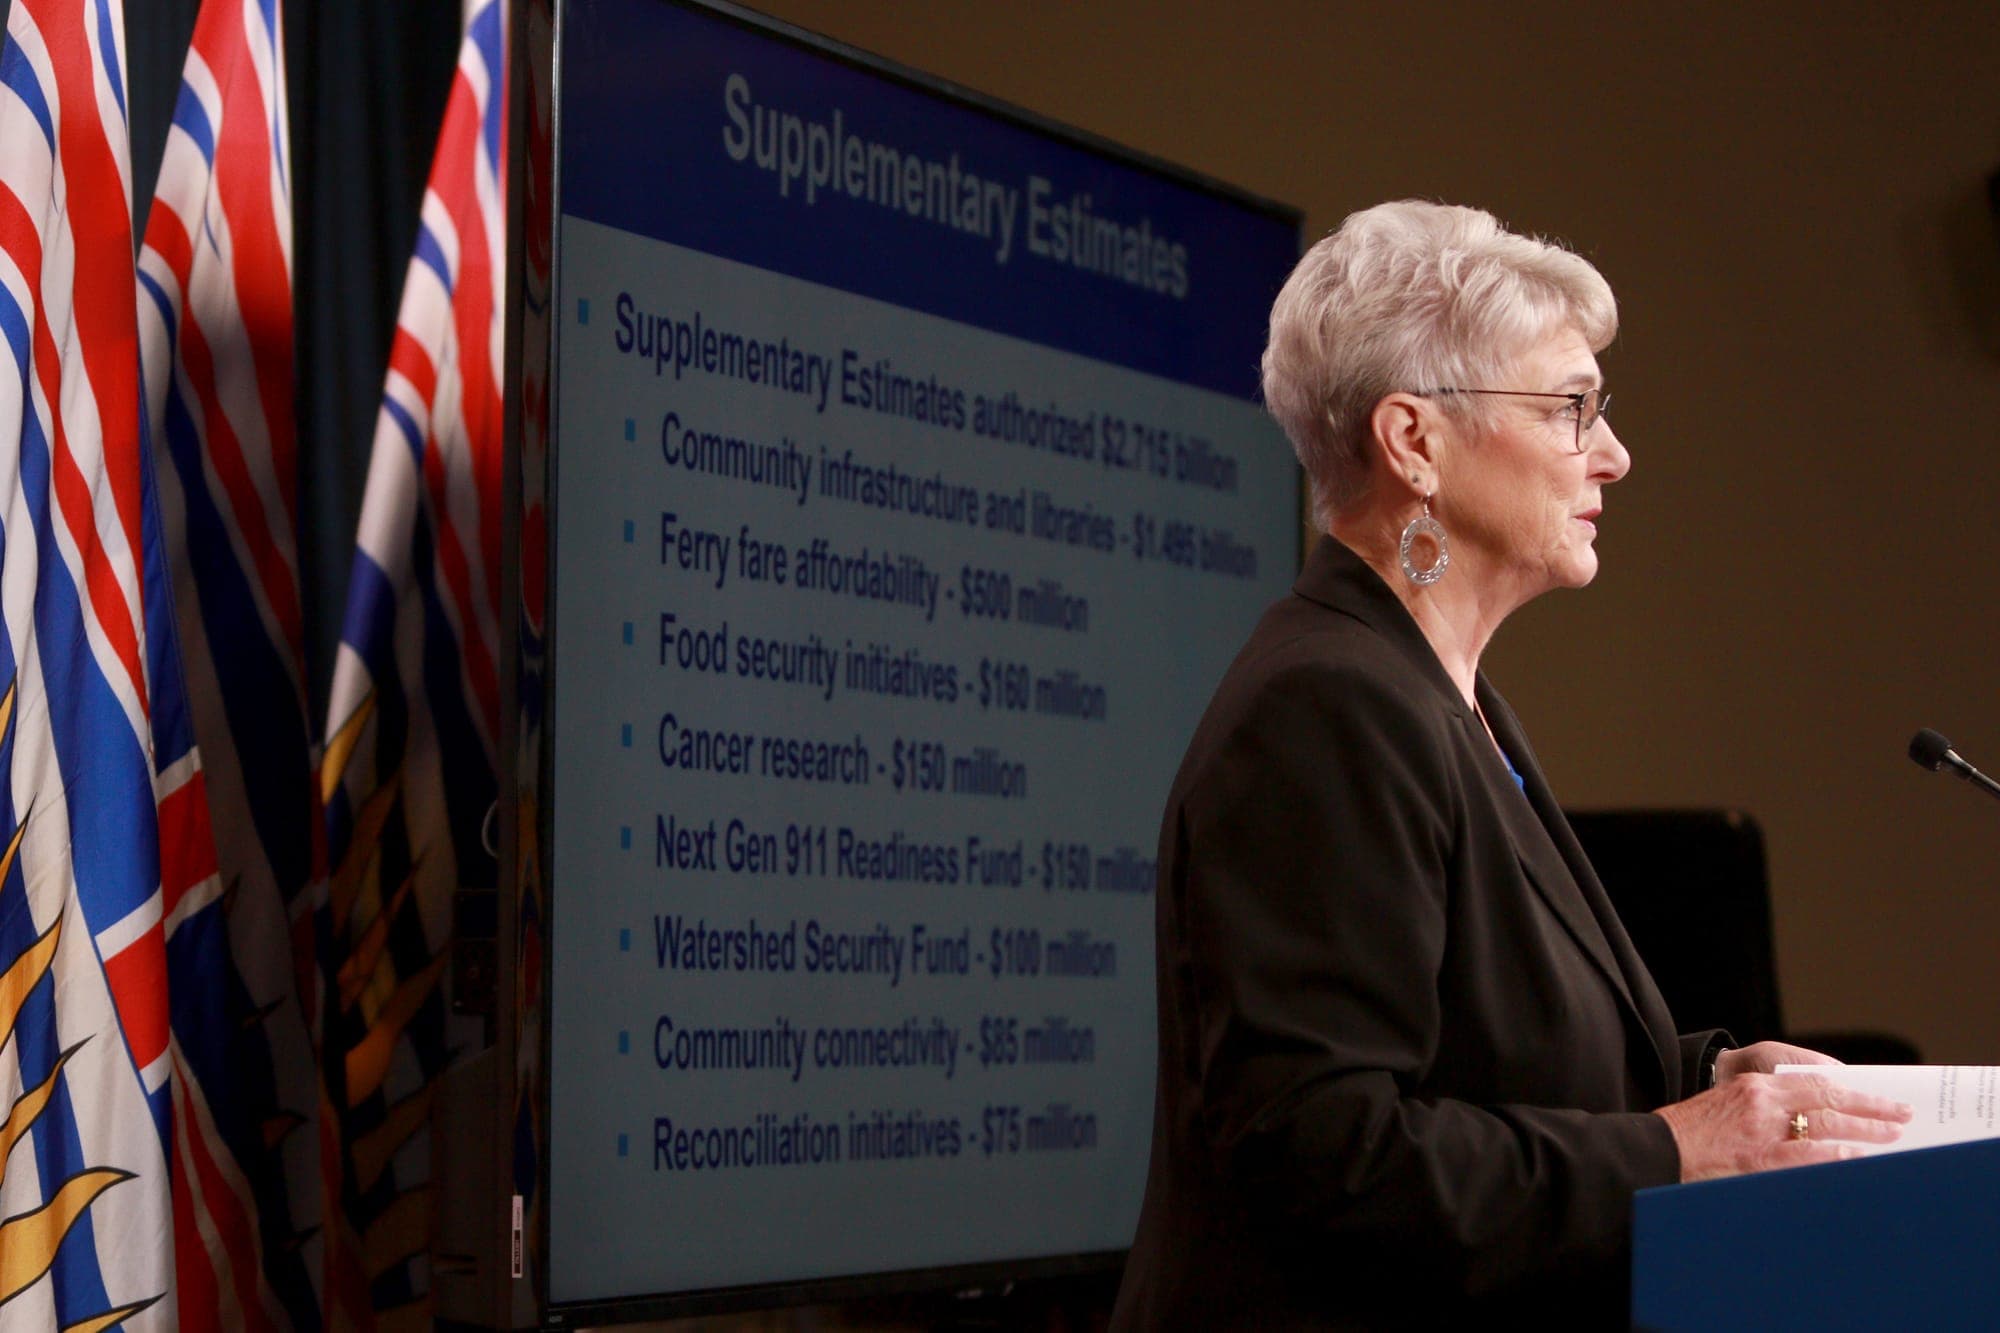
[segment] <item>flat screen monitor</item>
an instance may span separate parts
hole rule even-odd
[[[546,783],[538,837],[547,897],[543,1286],[550,1323],[586,1322],[1033,1274],[1112,1257],[1130,1244],[1149,1160],[1154,1087],[1154,874],[1159,811],[1193,724],[1238,643],[1298,567],[1300,498],[1295,459],[1258,404],[1258,367],[1269,305],[1298,252],[1298,214],[741,11],[659,0],[568,0],[555,8],[547,508]]]

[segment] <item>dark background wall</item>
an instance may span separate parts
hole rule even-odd
[[[1608,8],[1562,0],[1533,7],[1023,0],[915,6],[893,0],[771,0],[777,16],[1306,209],[1311,237],[1381,198],[1420,195],[1483,205],[1519,227],[1564,237],[1601,267],[1620,295],[1625,327],[1604,361],[1635,471],[1608,495],[1597,585],[1532,605],[1503,630],[1486,663],[1528,722],[1557,788],[1571,805],[1738,804],[1757,814],[1769,834],[1782,979],[1794,1027],[1884,1027],[1910,1034],[1934,1060],[2000,1061],[2000,1010],[1987,983],[2000,941],[2000,809],[1900,757],[1915,725],[1938,725],[1972,758],[2000,769],[2000,238],[1985,193],[2000,160],[2000,26],[1986,0]],[[388,333],[456,43],[457,5],[436,0],[296,0],[287,6],[295,145],[301,418],[315,697],[323,696]],[[193,0],[131,0],[128,16],[140,186],[156,154]]]

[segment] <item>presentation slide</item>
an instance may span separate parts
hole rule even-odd
[[[1117,1251],[1129,1244],[1146,1176],[1154,1078],[1154,878],[1160,808],[1195,720],[1244,633],[1297,569],[1299,482],[1290,449],[1256,404],[1257,365],[1270,301],[1297,254],[1296,217],[712,12],[654,0],[572,0],[558,28],[555,422],[552,456],[548,1294],[559,1305]]]

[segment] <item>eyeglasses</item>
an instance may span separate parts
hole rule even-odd
[[[1574,452],[1580,454],[1585,451],[1584,437],[1597,423],[1608,409],[1611,395],[1599,388],[1576,393],[1563,393],[1453,388],[1438,388],[1427,391],[1424,396],[1463,394],[1470,395],[1509,396],[1567,400],[1575,423]]]

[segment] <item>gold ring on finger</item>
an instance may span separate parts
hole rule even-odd
[[[1807,1140],[1810,1136],[1810,1126],[1807,1114],[1803,1111],[1799,1111],[1790,1119],[1790,1137],[1795,1140]]]

